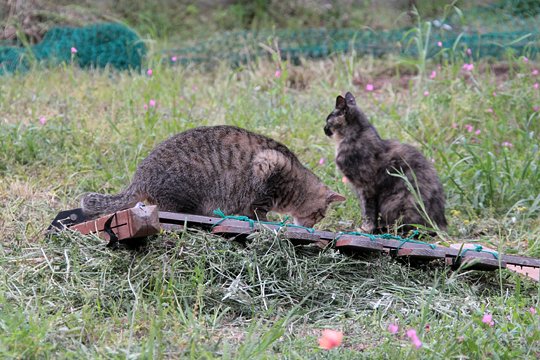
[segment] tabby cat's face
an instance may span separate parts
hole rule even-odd
[[[325,187],[321,187],[317,195],[312,195],[304,202],[300,208],[296,209],[293,214],[295,224],[307,227],[312,227],[319,222],[325,217],[327,210],[331,203],[335,202],[346,201],[345,197]]]
[[[325,134],[330,137],[334,138],[337,140],[342,137],[343,137],[343,133],[346,126],[346,111],[347,105],[346,100],[342,96],[338,96],[336,100],[336,106],[334,110],[328,115],[324,129]]]

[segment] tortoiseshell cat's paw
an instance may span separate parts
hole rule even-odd
[[[362,225],[355,231],[366,233],[373,233],[375,229],[375,225],[371,222],[363,222]]]

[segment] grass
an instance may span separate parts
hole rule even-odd
[[[0,355],[5,358],[281,358],[293,359],[424,358],[538,358],[540,354],[540,317],[529,309],[539,310],[539,284],[506,270],[484,273],[461,270],[453,272],[437,263],[418,268],[385,257],[349,258],[330,249],[321,251],[308,247],[294,248],[277,234],[265,233],[253,236],[244,245],[198,231],[159,234],[137,249],[108,250],[98,238],[68,232],[45,239],[44,230],[58,211],[78,206],[78,196],[87,191],[115,192],[128,183],[139,161],[158,143],[174,133],[199,125],[234,124],[271,136],[286,144],[332,188],[350,197],[332,210],[319,228],[343,230],[361,222],[358,204],[333,163],[334,147],[322,130],[326,115],[332,110],[336,95],[351,90],[384,138],[392,137],[418,146],[437,168],[447,194],[448,238],[455,242],[476,242],[510,253],[540,257],[539,112],[532,107],[540,104],[540,92],[532,85],[540,79],[530,73],[540,65],[520,58],[507,58],[508,72],[497,76],[488,62],[476,62],[473,72],[462,71],[463,60],[425,65],[425,76],[394,58],[379,59],[338,56],[324,61],[306,61],[300,66],[263,62],[239,68],[167,67],[156,57],[149,60],[153,75],[81,70],[71,66],[4,77],[0,83],[0,228]],[[345,335],[343,346],[328,352],[318,348],[317,339],[324,328],[340,329]],[[404,334],[409,327],[416,330],[424,346],[416,350]],[[494,327],[481,322],[485,312],[494,315]],[[397,323],[401,330],[394,336],[387,331],[389,323]],[[374,92],[364,90],[367,83],[375,84]],[[156,107],[142,108],[154,99]],[[275,70],[281,66],[282,74],[276,79]]]

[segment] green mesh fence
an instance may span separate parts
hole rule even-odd
[[[135,32],[123,25],[112,23],[102,23],[79,28],[65,27],[53,28],[47,32],[42,42],[31,47],[26,48],[5,46],[0,48],[0,74],[27,71],[33,63],[43,64],[50,66],[65,63],[73,62],[84,68],[89,67],[101,68],[107,66],[122,70],[127,69],[139,69],[146,53],[146,48],[144,44]],[[72,54],[71,48],[77,49],[76,53]]]
[[[515,0],[505,0],[493,4],[474,8],[464,11],[462,15],[456,12],[448,18],[430,21],[428,27],[424,23],[417,28],[377,31],[366,29],[341,29],[337,30],[317,29],[266,31],[252,32],[240,31],[222,33],[204,41],[200,41],[190,46],[165,51],[172,61],[183,64],[192,63],[209,63],[225,60],[237,65],[261,57],[266,57],[271,54],[260,44],[272,45],[276,44],[282,58],[297,62],[302,58],[323,58],[334,54],[354,51],[359,55],[381,56],[388,54],[394,54],[417,57],[421,51],[425,57],[448,56],[448,48],[460,53],[467,49],[467,56],[471,58],[490,57],[500,58],[509,52],[530,57],[536,57],[540,49],[540,0],[521,1]]]

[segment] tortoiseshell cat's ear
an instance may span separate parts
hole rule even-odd
[[[345,98],[340,95],[338,95],[336,99],[336,106],[335,104],[336,109],[342,110],[345,109],[346,105],[346,101]]]
[[[346,104],[349,106],[356,106],[356,104],[355,97],[351,94],[353,93],[347,92],[345,96]]]

